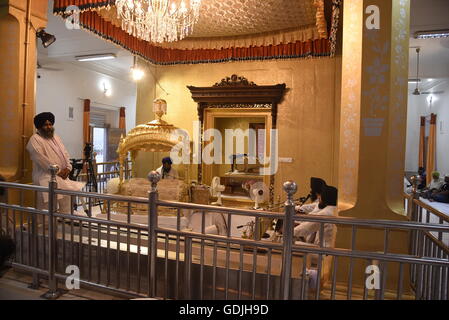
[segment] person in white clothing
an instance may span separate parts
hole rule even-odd
[[[429,191],[440,190],[444,183],[444,180],[440,178],[440,173],[436,171],[432,172],[432,180],[427,187],[427,188]]]
[[[37,130],[30,139],[26,147],[33,163],[33,172],[32,174],[33,184],[48,187],[49,181],[51,177],[49,170],[50,165],[58,165],[58,170],[56,180],[58,189],[77,191],[81,191],[85,184],[81,182],[72,181],[68,178],[72,168],[69,158],[69,155],[60,138],[54,132],[54,128],[55,118],[53,114],[49,112],[44,112],[35,116],[34,120],[34,124]],[[71,213],[71,205],[70,196],[57,195],[57,199],[60,213]],[[48,208],[48,192],[39,192],[37,198],[37,209],[43,209]]]
[[[322,192],[318,197],[319,199],[319,203],[316,209],[308,214],[310,215],[325,216],[336,216],[338,192],[335,187],[328,186],[324,186]],[[320,245],[320,230],[321,222],[316,222],[304,221],[294,228],[294,237],[304,243],[312,243],[315,245]],[[325,223],[323,231],[323,247],[332,247],[336,231],[336,225],[329,223]]]
[[[170,157],[166,157],[162,159],[162,166],[155,170],[161,175],[162,180],[163,179],[179,179],[178,172],[173,168],[172,167],[172,161]]]
[[[427,199],[431,198],[434,193],[438,193],[444,184],[444,180],[440,178],[440,173],[436,171],[432,172],[432,179],[430,183],[427,186],[420,194],[420,196]]]
[[[309,196],[311,200],[311,204],[306,204],[299,206],[295,206],[295,210],[300,213],[305,213],[307,214],[315,210],[319,203],[318,198],[324,186],[326,186],[326,182],[322,179],[314,177],[311,177],[310,182],[310,186],[311,190]]]
[[[311,177],[310,182],[310,187],[311,189],[309,194],[306,198],[306,200],[301,200],[303,204],[309,197],[312,203],[299,205],[295,206],[296,213],[304,214],[308,214],[316,210],[318,206],[319,202],[318,197],[321,193],[321,191],[326,184],[326,182],[322,179],[314,177]],[[275,222],[274,228],[275,232],[282,233],[283,229],[283,220],[278,218]]]

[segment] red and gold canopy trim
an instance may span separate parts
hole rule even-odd
[[[77,6],[81,12],[88,10],[93,10],[110,7],[111,6],[115,6],[115,0],[54,0],[54,6],[53,13],[59,15],[65,13],[67,8],[71,6]]]
[[[316,57],[325,57],[331,55],[331,45],[328,38],[311,39],[304,41],[298,41],[273,45],[266,45],[242,47],[234,47],[215,49],[179,49],[162,47],[137,38],[130,35],[109,21],[105,20],[96,10],[114,5],[116,0],[54,0],[54,13],[62,15],[70,5],[74,5],[80,8],[80,27],[139,56],[153,64],[160,65],[192,64],[207,63],[216,63],[232,61],[255,60],[286,59]]]

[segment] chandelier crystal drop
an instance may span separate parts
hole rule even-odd
[[[117,17],[122,20],[122,29],[128,33],[138,38],[146,41],[159,43],[166,42],[171,42],[181,40],[192,33],[194,24],[198,21],[201,0],[116,0],[115,4],[117,11]]]

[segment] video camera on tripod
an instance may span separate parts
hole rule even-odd
[[[76,181],[79,175],[83,169],[85,164],[87,164],[87,182],[86,187],[87,185],[87,191],[92,192],[92,191],[96,192],[98,191],[97,186],[97,182],[94,169],[93,162],[93,149],[91,143],[87,142],[84,148],[84,159],[70,159],[72,165],[72,169],[69,176],[70,179]]]

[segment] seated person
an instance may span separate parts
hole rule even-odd
[[[320,195],[324,185],[325,187],[327,183],[323,180],[319,178],[313,177],[311,177],[310,182],[310,186],[311,190],[309,195],[312,203],[299,206],[296,206],[295,209],[297,212],[304,213],[309,213],[316,209],[318,205],[319,201],[318,200],[318,195]]]
[[[440,173],[436,171],[435,170],[432,174],[432,180],[427,187],[427,189],[431,191],[436,190],[436,191],[440,189],[444,184],[444,180],[440,179]]]
[[[310,186],[311,190],[307,198],[310,196],[312,203],[295,206],[296,213],[308,214],[316,210],[317,210],[319,202],[318,198],[321,194],[321,190],[326,186],[326,182],[322,179],[314,177],[311,177],[310,182]],[[274,230],[277,232],[282,233],[283,227],[283,219],[277,219],[275,225]]]
[[[444,182],[441,178],[440,180],[440,176],[439,172],[435,171],[433,172],[432,173],[432,180],[429,184],[424,191],[426,191],[421,195],[425,198],[429,198],[432,193],[437,192],[439,191],[444,184]]]
[[[449,175],[446,175],[445,177],[443,186],[438,190],[440,191],[433,192],[429,197],[429,201],[435,201],[445,203],[449,203]]]
[[[418,174],[421,178],[422,179],[420,184],[418,185],[418,189],[421,190],[425,188],[426,186],[426,175],[424,167],[419,167],[418,172]]]
[[[161,175],[162,180],[163,179],[179,179],[178,172],[173,168],[172,167],[172,161],[170,157],[166,157],[162,159],[162,166],[155,170]]]
[[[323,186],[322,192],[318,197],[319,203],[316,209],[308,215],[335,216],[337,208],[337,202],[338,192],[335,187],[327,186]],[[304,221],[294,228],[294,237],[305,243],[312,243],[316,245],[320,245],[320,227],[321,223],[315,222]],[[323,233],[323,247],[332,247],[336,231],[336,225],[329,223],[325,223]]]

